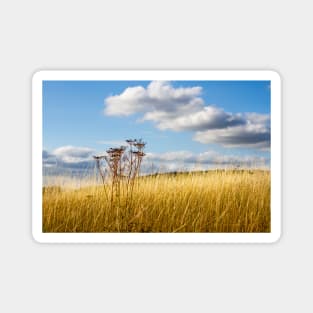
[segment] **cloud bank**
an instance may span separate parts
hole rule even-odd
[[[173,151],[169,152],[160,154],[154,153],[148,153],[145,160],[145,165],[146,167],[150,166],[154,163],[160,167],[168,168],[170,170],[189,170],[217,168],[234,167],[257,168],[269,167],[269,158],[253,155],[225,155],[210,151],[208,151],[196,154],[189,151]]]
[[[237,166],[250,168],[269,167],[269,159],[255,155],[249,155],[243,156],[239,155],[225,155],[210,151],[199,153],[193,153],[189,151],[171,151],[164,153],[147,153],[143,163],[142,172],[148,174],[154,172],[183,171],[202,170],[213,168],[238,167]],[[84,174],[89,175],[95,172],[95,162],[92,156],[96,154],[104,154],[98,153],[92,149],[85,147],[63,146],[51,151],[43,150],[42,155],[44,175],[76,175],[80,175]]]
[[[163,81],[153,81],[145,88],[141,86],[127,88],[121,94],[112,96],[105,99],[105,106],[104,113],[109,116],[129,116],[135,114],[141,114],[140,121],[151,121],[159,130],[186,131],[194,132],[193,140],[206,144],[214,143],[229,147],[248,147],[260,149],[265,149],[270,147],[270,116],[266,114],[248,113],[235,113],[227,112],[223,109],[214,105],[206,105],[201,97],[202,87],[178,88],[174,88],[169,82]]]
[[[43,167],[45,168],[65,170],[67,169],[72,170],[81,170],[88,169],[94,166],[94,161],[92,156],[95,152],[94,150],[86,147],[63,146],[56,149],[50,152],[44,149],[42,153]]]

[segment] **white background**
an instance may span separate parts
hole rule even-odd
[[[197,1],[138,1],[58,1],[12,1],[2,0],[0,6],[0,78],[1,82],[0,101],[1,170],[0,181],[1,198],[0,225],[1,255],[0,260],[1,312],[216,312],[310,312],[313,308],[310,286],[312,282],[312,240],[313,236],[312,173],[312,66],[312,9],[309,1]],[[283,85],[283,235],[277,244],[203,245],[64,245],[36,244],[31,237],[31,76],[38,69],[274,69],[281,73]]]

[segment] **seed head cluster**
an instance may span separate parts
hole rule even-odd
[[[121,191],[121,182],[126,180],[126,192],[131,194],[133,191],[135,179],[139,176],[143,158],[145,155],[144,151],[146,144],[142,139],[127,139],[126,141],[127,145],[116,148],[110,148],[106,151],[106,155],[94,156],[97,169],[102,179],[103,184],[105,189],[111,184],[111,204],[113,204],[114,200],[119,199]],[[103,164],[102,160],[106,162]]]

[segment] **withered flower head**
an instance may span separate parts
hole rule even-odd
[[[146,143],[141,139],[140,139],[134,143],[134,146],[140,150],[141,150],[145,147]]]
[[[145,155],[145,153],[141,151],[135,151],[132,153],[140,157],[146,156]]]
[[[96,160],[100,160],[105,158],[105,156],[94,156],[92,157]]]

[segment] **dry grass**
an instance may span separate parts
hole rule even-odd
[[[259,170],[250,171],[246,170],[220,170],[200,173],[183,173],[175,175],[164,174],[155,176],[141,177],[136,180],[132,193],[127,195],[126,188],[122,183],[120,196],[114,199],[113,203],[107,200],[103,186],[96,185],[79,189],[61,189],[57,187],[44,188],[43,195],[43,232],[50,232],[270,232],[270,172]]]

